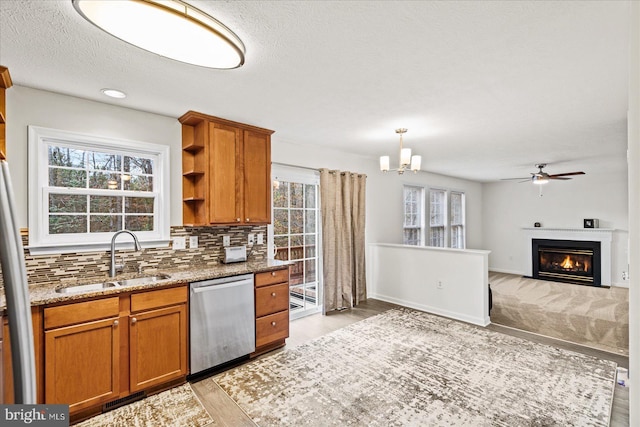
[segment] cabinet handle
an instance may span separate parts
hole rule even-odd
[[[240,222],[240,218],[236,218],[236,221],[239,222]]]
[[[276,293],[274,292],[272,292],[271,295],[272,297],[276,297]]]
[[[270,323],[272,324],[271,325],[275,327],[276,326],[276,322],[274,321]]]
[[[118,326],[119,325],[119,321],[117,320],[115,320],[113,324],[114,326]]]
[[[274,276],[277,274],[275,272],[271,272],[271,275]]]
[[[250,220],[250,218],[246,218],[246,222],[249,222]]]
[[[137,320],[134,316],[131,320],[132,325],[133,324],[137,323]]]

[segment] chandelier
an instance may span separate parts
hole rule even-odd
[[[407,132],[407,128],[400,128],[395,130],[396,133],[400,135],[400,150],[399,167],[396,169],[390,169],[390,156],[380,156],[380,171],[387,172],[390,170],[396,171],[400,174],[403,174],[406,170],[410,170],[415,173],[421,169],[421,155],[411,155],[411,148],[403,148],[403,134]]]

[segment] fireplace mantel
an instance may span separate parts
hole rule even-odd
[[[532,239],[546,239],[569,240],[595,241],[601,243],[601,285],[606,286],[611,286],[611,266],[612,262],[611,255],[611,245],[614,229],[596,228],[555,228],[533,227],[522,227],[525,234],[525,242],[526,248],[525,250],[527,273],[530,277],[533,273],[532,258]]]

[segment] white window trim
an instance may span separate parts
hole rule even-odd
[[[442,215],[444,219],[443,229],[444,239],[444,243],[442,247],[446,248],[450,247],[449,232],[450,228],[449,223],[449,201],[450,191],[444,188],[438,187],[429,187],[427,190],[427,206],[426,206],[429,217],[428,221],[424,220],[427,228],[426,235],[425,245],[432,247],[441,247],[439,246],[432,246],[426,243],[431,243],[431,229],[436,227],[431,227],[431,192],[434,191],[444,192],[444,198],[443,211]]]
[[[54,237],[48,234],[48,218],[45,214],[49,192],[56,192],[48,186],[48,159],[47,142],[55,141],[65,145],[77,144],[83,148],[94,149],[108,152],[129,153],[137,155],[142,154],[154,158],[156,171],[154,183],[156,202],[154,209],[154,232],[135,232],[143,247],[167,246],[170,238],[170,215],[169,146],[136,141],[104,137],[28,125],[28,140],[29,146],[28,165],[29,169],[28,190],[29,251],[34,255],[108,250],[114,233],[99,233],[72,235],[58,235]],[[117,247],[131,247],[132,243],[124,239]]]
[[[452,199],[451,194],[455,193],[462,195],[462,204],[461,208],[462,218],[462,223],[461,225],[463,230],[463,234],[462,238],[463,242],[462,248],[456,248],[459,249],[466,249],[466,232],[467,228],[466,217],[466,194],[464,191],[454,190],[449,190],[449,208],[451,212],[451,207]],[[450,232],[449,237],[451,234],[451,230],[454,226],[451,221],[451,217],[449,217]]]
[[[418,246],[425,246],[426,242],[426,237],[425,230],[427,229],[426,225],[426,213],[425,209],[427,206],[426,202],[425,187],[413,184],[403,184],[403,202],[402,200],[403,207],[403,228],[402,226],[403,233],[402,240],[404,244],[404,231],[407,229],[419,229],[419,238],[420,242]],[[404,217],[406,205],[405,196],[404,192],[407,187],[415,189],[420,190],[420,199],[418,203],[421,209],[420,222],[419,226],[415,227],[406,227],[404,223]]]

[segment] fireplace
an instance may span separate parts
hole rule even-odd
[[[601,286],[601,253],[600,242],[592,241],[559,240],[553,239],[532,239],[532,250],[533,278],[592,286]]]

